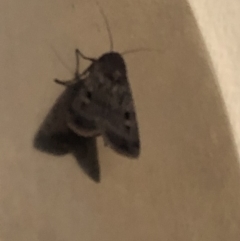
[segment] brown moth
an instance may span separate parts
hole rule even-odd
[[[74,80],[66,81],[54,80],[58,83],[66,86],[70,86],[74,89],[72,102],[69,106],[67,116],[67,122],[68,126],[72,131],[81,136],[88,137],[102,135],[107,146],[108,145],[118,152],[134,158],[138,157],[140,152],[140,143],[136,115],[132,96],[130,86],[128,82],[127,75],[126,66],[122,57],[118,52],[111,52],[103,54],[99,59],[93,59],[85,57],[79,50],[76,50],[77,62],[77,67],[79,62],[79,56],[80,56],[93,62],[81,75],[78,71],[78,66]]]
[[[97,59],[86,57],[80,50],[76,49],[76,71],[73,80],[65,81],[55,79],[56,83],[73,88],[72,102],[69,106],[66,118],[68,127],[75,133],[80,136],[87,137],[102,135],[105,144],[119,153],[129,157],[135,158],[139,157],[140,151],[140,142],[138,126],[135,108],[131,90],[127,75],[126,65],[123,58],[120,53],[112,51],[113,47],[112,38],[107,19],[102,11],[109,35],[111,44],[111,51],[104,54]],[[83,73],[79,73],[79,63],[80,57],[87,60],[91,61],[90,65]]]

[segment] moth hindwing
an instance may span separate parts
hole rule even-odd
[[[86,137],[102,135],[105,143],[117,152],[130,157],[137,158],[140,153],[140,143],[137,119],[131,89],[128,80],[125,62],[120,54],[112,51],[104,54],[98,59],[89,58],[85,56],[77,49],[76,51],[77,63],[76,73],[73,80],[68,81],[54,80],[58,83],[67,86],[69,86],[74,89],[74,97],[71,104],[69,106],[67,117],[67,121],[69,128],[77,134]],[[79,74],[79,59],[80,55],[83,58],[91,61],[90,65],[83,73]]]

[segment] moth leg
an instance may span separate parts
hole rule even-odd
[[[68,80],[64,80],[54,79],[55,83],[66,86],[70,86],[76,84],[78,81],[78,79]]]
[[[84,72],[80,74],[79,72],[80,58],[78,57],[81,57],[86,60],[88,60],[92,62],[95,62],[96,60],[97,59],[87,57],[78,49],[75,50],[76,56],[76,69],[75,76],[80,78],[86,74],[89,70],[89,68],[87,68]]]
[[[95,58],[91,58],[87,57],[78,49],[76,49],[75,52],[76,52],[77,64],[79,64],[79,56],[80,56],[84,59],[88,60],[92,62],[96,61],[96,59]]]
[[[78,49],[75,50],[76,56],[76,63],[75,78],[72,80],[63,81],[58,79],[53,80],[58,84],[60,84],[66,86],[70,86],[76,84],[79,80],[83,76],[89,71],[89,68],[87,68],[84,72],[80,74],[79,72],[80,58],[78,57],[82,57],[84,59],[88,60],[95,63],[96,59],[87,57]]]

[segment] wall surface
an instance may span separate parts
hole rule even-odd
[[[202,34],[213,63],[215,71],[228,112],[228,116],[232,126],[238,150],[239,153],[240,149],[240,126],[239,122],[240,116],[240,83],[239,79],[240,73],[239,63],[240,53],[240,30],[238,25],[239,21],[240,2],[232,0],[228,1],[221,0],[217,1],[205,1],[189,0],[191,6]]]
[[[1,0],[0,7],[0,154],[0,241],[42,240],[47,241],[63,240],[80,241],[110,240],[153,241],[165,240],[200,241],[240,241],[240,188],[239,157],[240,129],[238,123],[239,111],[239,63],[240,34],[237,26],[239,3],[235,1],[208,1],[165,0],[99,1],[109,22],[114,41],[114,49],[120,52],[137,48],[151,48],[159,51],[133,53],[124,56],[128,69],[128,75],[135,101],[140,130],[142,151],[139,160],[132,160],[119,155],[105,146],[101,138],[97,138],[98,160],[94,154],[94,140],[85,140],[67,133],[63,120],[70,95],[63,87],[53,83],[53,78],[68,79],[72,78],[75,66],[74,48],[79,47],[86,55],[96,57],[109,50],[109,41],[104,20],[95,1],[83,0],[21,0]],[[67,155],[66,137],[78,142]],[[54,135],[59,128],[63,130],[57,142]],[[85,69],[88,63],[83,61],[80,68]]]

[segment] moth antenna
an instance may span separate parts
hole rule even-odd
[[[124,55],[132,53],[141,52],[146,51],[150,52],[157,51],[161,51],[156,49],[142,48],[137,48],[139,49],[135,49],[127,50],[121,53],[121,55]]]
[[[105,23],[109,38],[110,46],[110,52],[114,51],[113,50],[113,39],[110,28],[107,17],[106,16],[103,10],[97,1],[96,2],[96,3],[103,18]]]

